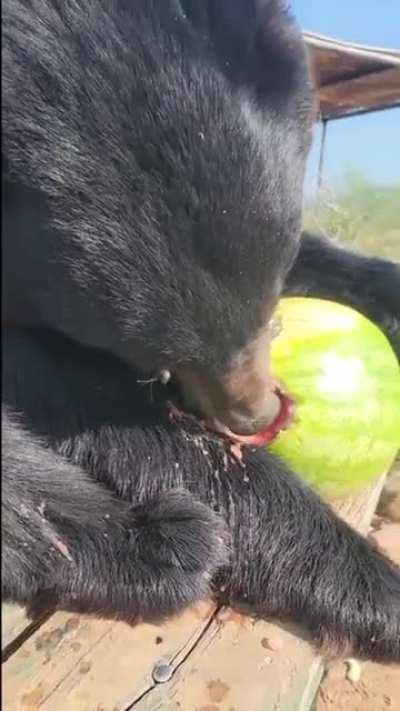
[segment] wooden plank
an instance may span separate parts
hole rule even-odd
[[[339,116],[348,115],[356,111],[378,108],[384,105],[395,105],[400,102],[400,67],[395,67],[372,73],[346,81],[320,87],[319,96],[321,111],[323,118],[332,119]]]
[[[5,660],[19,646],[49,617],[50,613],[45,613],[34,620],[28,617],[24,609],[18,606],[4,603],[2,606],[1,612],[2,616],[2,659]]]
[[[58,611],[11,656],[3,666],[3,703],[7,711],[42,709],[46,711],[99,711],[125,709],[153,685],[152,670],[162,659],[179,665],[180,655],[184,656],[202,634],[213,614],[215,607],[212,603],[205,603],[162,625],[151,625],[143,624],[133,628],[122,622],[105,621]]]
[[[9,711],[33,711],[40,708],[46,711],[121,711],[133,708],[137,711],[165,709],[169,711],[271,711],[309,711],[323,671],[322,661],[315,654],[304,632],[297,627],[252,620],[226,609],[216,610],[212,604],[205,604],[163,625],[130,627],[123,623],[104,621],[59,612],[54,615],[17,650],[3,666],[4,707]],[[384,481],[383,477],[352,501],[338,502],[336,507],[340,515],[365,532],[372,516]]]
[[[31,622],[27,616],[24,609],[18,606],[9,604],[2,604],[2,619],[1,640],[2,652],[11,644],[30,626]]]
[[[400,49],[396,48],[388,48],[380,46],[368,45],[351,42],[305,30],[301,33],[307,45],[323,50],[332,50],[337,51],[349,56],[354,56],[357,58],[375,59],[384,64],[400,64]]]
[[[170,682],[157,685],[134,706],[135,711],[155,711],[161,709],[168,711],[229,711],[233,709],[252,711],[271,711],[277,708],[291,710],[309,709],[322,675],[322,664],[315,656],[311,646],[304,638],[303,630],[294,626],[272,624],[262,621],[255,622],[229,610],[222,610],[214,620],[186,660],[174,673]]]
[[[400,50],[373,47],[346,42],[304,31],[303,36],[308,49],[311,61],[318,77],[318,86],[324,86],[335,83],[346,82],[354,78],[359,77],[395,66],[400,66]]]
[[[356,496],[337,502],[333,507],[339,516],[363,535],[367,534],[371,521],[377,507],[378,503],[387,476],[386,472],[368,487]]]
[[[384,71],[388,66],[385,62],[377,61],[355,55],[347,54],[332,48],[318,48],[309,46],[308,50],[311,62],[317,82],[318,87],[324,87],[339,83],[346,83],[358,77],[367,75],[372,72],[377,72]]]

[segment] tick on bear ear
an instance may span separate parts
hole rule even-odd
[[[222,69],[231,81],[240,86],[253,86],[255,90],[255,98],[260,101],[274,89],[281,92],[304,84],[304,78],[308,65],[307,55],[298,26],[287,9],[287,3],[279,0],[194,0],[181,0],[181,7],[197,33],[210,45],[220,61]]]

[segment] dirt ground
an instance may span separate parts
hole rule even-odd
[[[315,704],[315,711],[394,711],[400,708],[400,666],[396,665],[391,666],[348,660],[332,666],[328,671],[320,687]],[[378,511],[380,515],[375,518],[371,528],[370,537],[385,551],[387,555],[400,565],[400,471],[389,479],[387,490],[382,497]]]

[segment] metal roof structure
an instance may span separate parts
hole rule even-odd
[[[359,45],[330,38],[304,30],[303,35],[309,50],[312,70],[319,90],[320,108],[320,119],[326,121],[394,107],[400,105],[400,51]]]

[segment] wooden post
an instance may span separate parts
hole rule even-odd
[[[322,133],[321,140],[319,161],[318,172],[318,192],[320,192],[322,187],[323,173],[324,165],[325,151],[327,131],[328,121],[327,119],[322,119]]]

